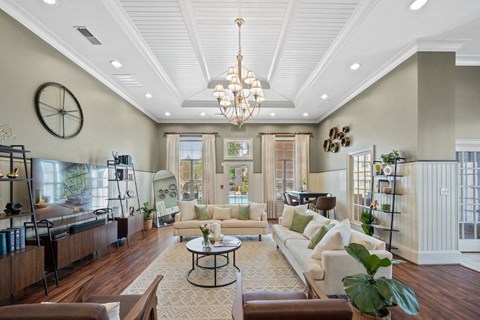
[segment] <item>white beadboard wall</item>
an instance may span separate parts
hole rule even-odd
[[[402,212],[394,216],[394,228],[401,231],[393,234],[392,245],[400,249],[392,251],[406,259],[418,264],[456,264],[460,262],[460,253],[458,249],[457,194],[457,184],[458,174],[456,162],[414,162],[399,165],[399,171],[404,177],[398,179],[397,192],[403,195],[396,197],[396,211]],[[337,170],[309,175],[309,187],[316,190],[327,191],[337,196],[337,219],[349,218],[347,199],[347,170]],[[380,224],[389,225],[390,214],[377,213]],[[440,196],[440,188],[449,188],[449,196]],[[376,234],[386,240],[389,234],[385,232]],[[378,202],[387,201],[380,197]]]

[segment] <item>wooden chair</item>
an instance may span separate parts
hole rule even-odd
[[[277,319],[320,320],[324,319],[333,320],[352,320],[352,312],[347,300],[338,299],[329,299],[320,289],[313,279],[308,273],[304,273],[308,291],[306,295],[304,291],[278,292],[243,292],[241,278],[241,274],[237,272],[237,287],[232,308],[232,318],[235,320],[272,320]]]
[[[52,302],[104,303],[113,302],[120,302],[120,319],[125,320],[157,320],[157,312],[156,308],[157,304],[157,298],[156,293],[159,283],[163,279],[163,275],[158,275],[152,282],[143,294],[139,295],[116,295],[86,296],[85,293],[85,289],[87,285],[94,277],[90,276],[85,279],[61,295],[49,301]]]

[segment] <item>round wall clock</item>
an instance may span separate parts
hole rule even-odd
[[[82,129],[84,120],[82,110],[80,104],[71,91],[64,86],[57,83],[49,82],[41,85],[37,90],[35,97],[35,106],[37,115],[44,128],[54,136],[65,139],[71,138],[77,135]]]

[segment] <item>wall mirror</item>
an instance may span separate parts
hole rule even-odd
[[[178,196],[177,178],[169,171],[165,170],[161,170],[156,172],[153,178],[154,201],[157,214],[156,219],[156,223],[157,227],[165,225],[174,222],[173,216],[180,211],[177,204]]]

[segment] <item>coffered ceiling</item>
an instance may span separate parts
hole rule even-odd
[[[0,0],[0,8],[16,19],[157,122],[224,122],[212,93],[214,84],[223,79],[228,67],[235,65],[235,58],[238,51],[238,30],[233,21],[240,15],[245,21],[242,31],[242,49],[244,68],[253,70],[265,85],[265,98],[257,122],[274,122],[316,123],[341,106],[417,51],[456,51],[458,65],[480,65],[480,0],[431,0],[419,11],[408,10],[413,0],[144,0],[58,0],[57,5],[49,5],[40,0]],[[76,29],[80,26],[86,27],[101,44],[93,45]],[[122,67],[117,69],[109,63],[113,60],[121,61]],[[361,67],[353,72],[349,67],[357,61]],[[152,98],[144,97],[149,92]]]

